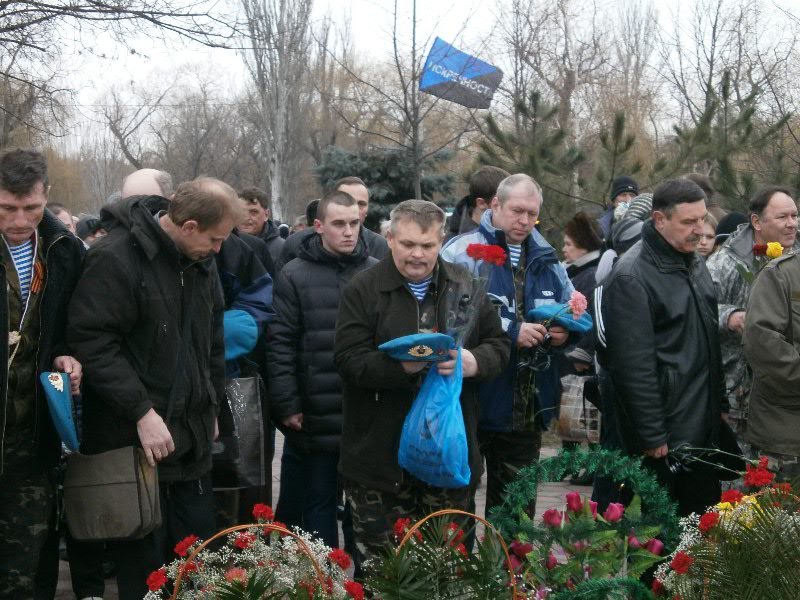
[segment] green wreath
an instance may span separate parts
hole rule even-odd
[[[660,537],[668,549],[674,548],[680,538],[680,528],[675,504],[653,474],[641,465],[641,458],[627,456],[617,451],[594,449],[589,451],[575,450],[562,450],[557,456],[539,461],[521,469],[515,480],[507,485],[503,504],[493,509],[489,519],[505,539],[515,539],[517,534],[524,533],[531,538],[537,538],[539,529],[527,515],[526,509],[536,500],[539,482],[560,482],[566,475],[579,473],[582,469],[589,473],[609,478],[616,482],[626,484],[641,500],[643,522],[661,527]],[[609,590],[627,591],[633,599],[653,598],[651,593],[640,581],[630,578],[618,577],[608,579],[586,580],[571,590],[552,594],[553,600],[606,598]]]

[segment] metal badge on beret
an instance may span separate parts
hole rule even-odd
[[[424,345],[419,345],[412,347],[408,350],[408,354],[414,357],[418,358],[422,358],[430,356],[434,353],[433,349],[431,347]]]

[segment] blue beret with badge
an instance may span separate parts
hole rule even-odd
[[[559,325],[570,331],[585,334],[592,330],[593,324],[592,318],[588,311],[583,313],[578,319],[574,319],[572,314],[568,310],[568,305],[564,304],[548,304],[530,310],[527,314],[527,322],[552,321],[553,324]]]
[[[64,444],[70,451],[77,452],[79,448],[77,432],[72,411],[72,401],[70,385],[70,378],[68,374],[59,372],[42,372],[40,376],[40,381],[45,392],[50,414],[55,428]]]
[[[390,357],[399,361],[407,361],[412,362],[419,361],[438,362],[452,359],[448,351],[455,348],[455,341],[451,336],[439,333],[418,333],[393,339],[380,345],[378,349],[387,353]]]

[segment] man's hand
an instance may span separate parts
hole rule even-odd
[[[57,356],[53,362],[53,369],[59,372],[63,372],[69,375],[70,379],[70,386],[72,395],[75,396],[80,394],[80,386],[82,379],[82,366],[73,356]]]
[[[151,408],[137,423],[137,432],[148,462],[151,466],[155,466],[155,463],[164,459],[171,453],[175,451],[175,446],[169,430],[161,417]]]
[[[429,363],[429,361],[401,361],[401,364],[404,370],[408,374],[415,374],[423,370]]]
[[[662,445],[656,448],[644,450],[644,455],[655,458],[661,458],[665,457],[668,453],[668,448],[667,444]]]
[[[742,335],[745,323],[746,313],[745,311],[735,311],[729,316],[727,326],[729,330],[740,335]]]
[[[567,341],[569,336],[569,332],[563,327],[559,325],[553,325],[549,328],[549,332],[551,336],[551,345],[555,347],[564,345]]]
[[[542,343],[546,334],[548,333],[544,325],[537,323],[521,323],[517,339],[518,348],[528,348],[537,346]]]
[[[303,417],[303,413],[298,413],[289,416],[282,420],[282,425],[293,430],[298,431],[302,430]]]
[[[462,349],[462,378],[468,378],[476,376],[479,371],[477,362],[473,354],[468,349]],[[440,374],[444,376],[448,376],[454,373],[456,364],[457,350],[453,349],[448,352],[454,359],[437,363],[437,368]]]

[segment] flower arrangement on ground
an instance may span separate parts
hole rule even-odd
[[[774,600],[796,599],[800,593],[800,498],[789,483],[773,483],[774,474],[767,470],[767,459],[762,456],[757,465],[748,465],[744,478],[749,494],[734,489],[723,492],[720,502],[701,515],[692,515],[681,520],[683,532],[678,546],[665,563],[658,568],[653,588],[657,595],[684,600],[745,600],[767,598]]]
[[[579,584],[593,580],[601,583],[591,585],[603,586],[602,580],[614,581],[614,586],[636,590],[646,598],[646,587],[636,580],[661,559],[665,544],[655,536],[661,533],[661,526],[645,524],[642,519],[641,500],[637,495],[627,508],[618,503],[611,503],[601,516],[597,511],[597,503],[583,498],[576,491],[566,494],[566,510],[551,508],[544,512],[540,526],[526,533],[519,533],[512,545],[517,569],[527,589],[534,593],[537,599],[576,589]]]
[[[217,535],[225,538],[225,543],[213,550],[203,547],[197,536],[189,536],[175,546],[176,559],[149,575],[147,582],[150,591],[144,600],[162,600],[173,597],[184,600],[194,599],[235,600],[256,599],[307,600],[364,600],[364,591],[360,584],[347,579],[346,573],[351,564],[351,558],[342,550],[329,548],[323,543],[297,530],[290,533],[282,523],[275,522],[271,508],[263,504],[256,504],[252,512],[258,524],[231,528]]]

